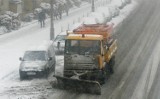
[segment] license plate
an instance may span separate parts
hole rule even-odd
[[[27,75],[36,75],[36,73],[34,72],[27,72]]]

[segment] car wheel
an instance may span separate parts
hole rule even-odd
[[[49,70],[51,69],[47,68],[46,68],[44,72],[45,77],[47,78],[49,74]]]
[[[24,80],[26,77],[26,75],[21,71],[19,71],[20,79],[20,80]]]
[[[56,60],[53,65],[53,71],[55,72]]]

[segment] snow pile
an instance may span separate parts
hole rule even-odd
[[[84,24],[98,24],[96,23],[100,24],[104,24],[110,21],[111,21],[112,18],[114,18],[120,14],[120,10],[128,4],[131,3],[131,0],[112,0],[111,3],[104,7],[101,7],[97,8],[95,12],[91,12],[88,17],[85,17],[83,18],[81,23]]]
[[[27,51],[36,51],[47,50],[53,43],[53,41],[49,40],[45,40],[41,42],[41,44],[36,46],[32,46],[27,49]]]
[[[102,13],[102,14],[106,21],[110,21],[112,17],[111,11],[110,11],[108,7],[100,7],[96,9],[96,11]]]
[[[40,5],[41,8],[44,9],[49,10],[51,8],[49,3],[44,3],[43,1]]]
[[[101,24],[106,23],[105,17],[104,17],[102,13],[98,12],[93,12],[88,16],[91,17],[95,18],[96,22],[97,23]]]
[[[82,19],[82,23],[85,24],[96,24],[97,23],[95,18],[93,17],[85,17]]]
[[[121,10],[125,5],[125,3],[121,0],[112,0],[111,3],[112,4],[120,8]]]
[[[12,30],[14,30],[18,29],[21,25],[19,18],[19,14],[18,13],[14,13],[10,11],[6,11],[3,15],[0,15],[0,27],[4,27],[8,30],[3,32],[3,33],[8,32]]]
[[[8,30],[7,29],[5,26],[1,26],[0,29],[0,35],[6,33],[7,33]]]
[[[116,5],[110,4],[109,6],[108,4],[109,10],[110,12],[112,17],[115,17],[119,15],[120,11],[120,10]]]

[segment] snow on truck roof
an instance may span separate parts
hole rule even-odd
[[[86,24],[88,25],[84,24],[73,30],[74,33],[77,34],[89,34],[102,35],[104,39],[109,39],[107,38],[111,37],[111,34],[113,30],[113,25],[115,24],[111,23],[113,24],[110,23],[108,24],[92,24],[90,25]]]
[[[67,39],[78,39],[76,40],[80,39],[78,40],[82,39],[85,40],[83,39],[90,40],[102,40],[103,38],[103,36],[102,35],[88,34],[69,34],[67,37]]]
[[[81,31],[79,32],[84,31],[98,31],[105,32],[111,29],[112,29],[112,28],[114,24],[113,23],[111,24],[84,24],[73,30],[74,32],[78,32]]]
[[[48,50],[48,49],[53,43],[53,41],[49,40],[51,41],[44,41],[40,44],[42,45],[37,46],[33,46],[27,49],[27,51],[37,51],[46,50],[44,51]]]

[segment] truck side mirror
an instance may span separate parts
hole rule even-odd
[[[49,56],[48,61],[51,61],[52,59],[52,57],[50,57]]]
[[[105,49],[108,50],[108,46],[106,46]]]

